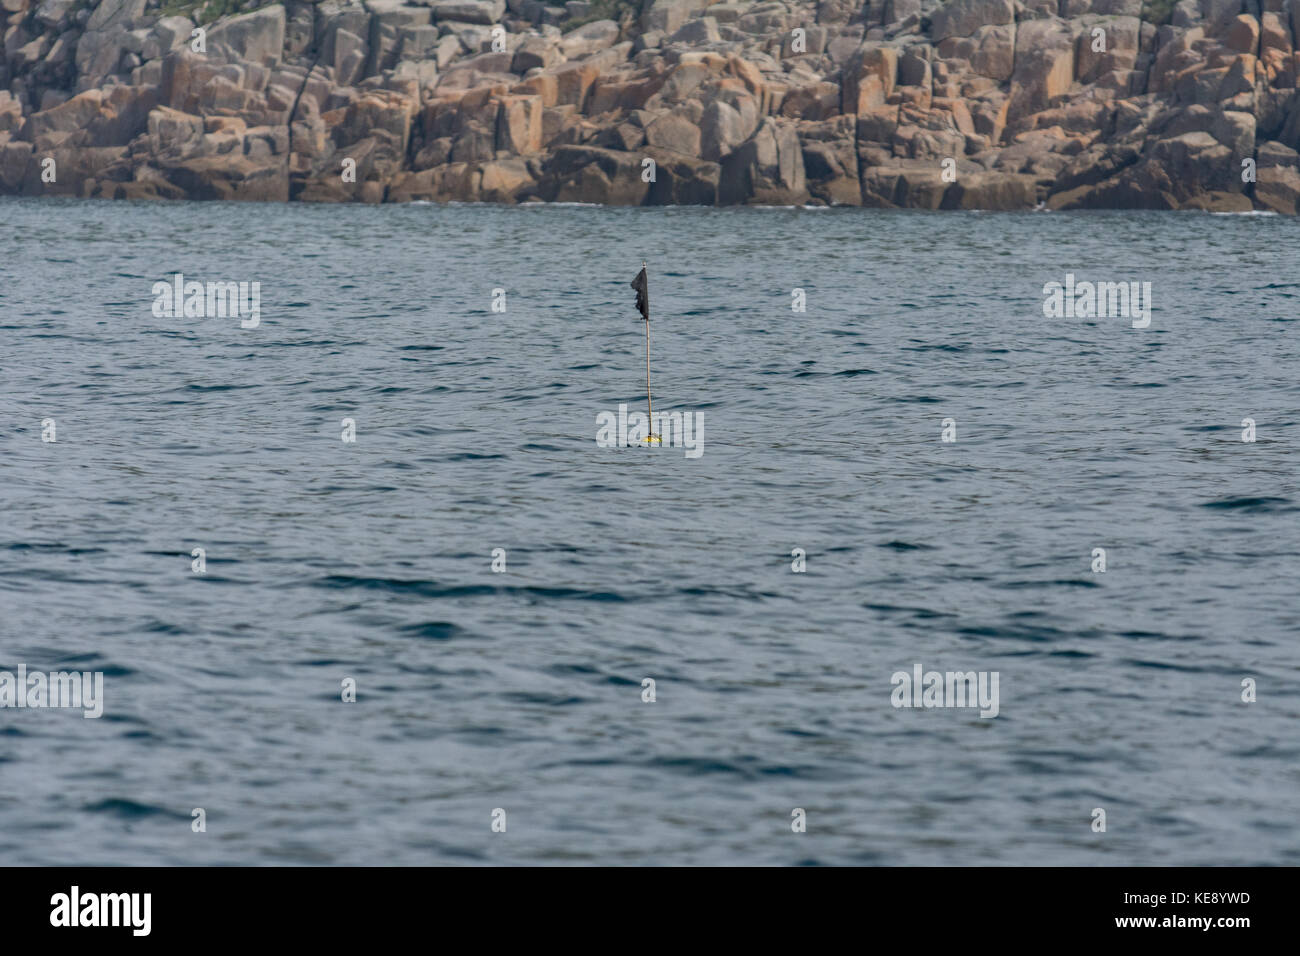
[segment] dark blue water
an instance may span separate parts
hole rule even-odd
[[[1139,213],[1008,215],[827,210],[286,206],[1,200],[0,229],[0,669],[103,671],[104,717],[50,709],[0,709],[0,862],[15,864],[539,864],[1299,864],[1300,547],[1297,221],[1273,217]],[[655,407],[703,413],[705,450],[596,447],[596,415],[644,402],[645,344],[627,283],[649,261]],[[1151,281],[1155,306],[1150,329],[1119,319],[1044,319],[1042,286],[1071,272],[1094,281]],[[891,706],[891,674],[914,667],[1000,673],[1000,714]],[[195,279],[261,282],[261,325],[224,318],[155,318],[152,285],[178,272]],[[791,832],[791,809],[807,811],[807,833]],[[192,809],[206,810],[207,832],[191,832]],[[356,420],[356,443],[341,441],[342,418]],[[807,573],[791,572],[793,548],[806,551]],[[1093,808],[1106,809],[1107,832],[1092,832]],[[791,312],[793,289],[806,290],[807,312]],[[1257,442],[1240,440],[1245,417],[1257,421]],[[943,419],[956,420],[957,442],[941,442]],[[1241,701],[1243,678],[1257,681],[1257,701]],[[357,702],[340,700],[345,678],[357,681]]]

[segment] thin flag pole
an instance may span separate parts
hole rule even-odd
[[[649,329],[650,325],[649,318],[648,273],[647,280],[646,303],[647,313],[645,321],[646,337],[646,360],[647,382],[647,401],[648,411],[647,428],[650,435],[653,424],[650,376],[650,344]],[[646,264],[643,260],[643,272],[646,268]]]

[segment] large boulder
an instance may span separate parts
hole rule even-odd
[[[28,117],[23,129],[23,138],[33,144],[38,152],[45,152],[64,146],[90,145],[87,141],[87,131],[105,109],[107,96],[104,90],[92,89],[80,94],[50,109],[32,114]]]
[[[598,20],[579,27],[565,35],[558,43],[558,50],[568,60],[578,59],[611,47],[617,42],[620,30],[617,24],[611,20]]]
[[[645,201],[647,205],[716,205],[721,172],[719,164],[649,147],[643,152],[656,161],[655,176]]]
[[[589,146],[563,145],[556,148],[544,165],[539,188],[541,196],[548,201],[593,203],[607,205],[643,205],[648,195],[651,184],[642,177],[642,157],[633,154]]]
[[[1048,108],[1054,99],[1068,92],[1074,77],[1075,27],[1072,22],[1050,18],[1020,22],[1017,27],[1015,68],[1011,80],[1012,88],[1009,123]]]
[[[971,209],[1004,211],[1034,209],[1038,200],[1036,176],[995,172],[962,173],[945,193],[940,208],[947,209]]]
[[[683,25],[692,13],[707,6],[709,0],[653,0],[644,9],[641,19],[641,25],[644,31],[658,31],[665,34],[672,34]]]
[[[802,151],[793,125],[778,122],[768,117],[754,135],[723,161],[718,196],[719,204],[797,205],[807,202],[808,197]]]
[[[718,161],[735,150],[748,136],[751,131],[746,130],[744,120],[739,111],[720,99],[714,99],[705,107],[700,123],[700,154],[705,160]]]
[[[544,110],[541,97],[536,95],[506,95],[498,98],[499,110],[497,118],[495,149],[517,155],[538,152],[542,146],[542,119]]]
[[[463,23],[491,25],[499,22],[506,11],[506,0],[441,0],[432,4],[433,18],[438,22],[448,21]]]
[[[979,28],[972,36],[971,40],[973,48],[968,58],[975,73],[1004,83],[1012,77],[1015,66],[1016,25],[1012,23],[1003,25],[992,25]]]
[[[480,166],[464,163],[453,163],[421,171],[402,174],[388,187],[387,200],[391,202],[407,202],[417,200],[441,202],[472,200],[477,198],[483,177]]]
[[[1300,212],[1300,153],[1276,141],[1270,141],[1260,146],[1257,155],[1256,183],[1254,189],[1255,205],[1266,210],[1288,215],[1294,215]]]
[[[259,9],[250,13],[220,21],[208,29],[207,44],[209,50],[223,46],[244,61],[269,66],[279,62],[284,44],[286,21],[284,7],[278,4]]]
[[[645,125],[646,142],[651,146],[691,157],[699,157],[701,148],[701,129],[684,116],[670,113],[662,115]]]
[[[129,29],[135,20],[142,16],[146,6],[146,0],[99,0],[84,27],[87,32],[95,32],[113,29]]]
[[[936,43],[948,37],[969,37],[981,26],[1010,24],[1015,22],[1015,3],[1011,0],[953,0],[931,13],[931,39]]]
[[[8,90],[0,90],[0,133],[17,133],[24,124],[24,116],[21,103]]]
[[[861,197],[856,146],[853,137],[853,122],[849,117],[824,124],[821,128],[807,128],[809,139],[802,139],[802,156],[808,189],[811,195],[827,205],[861,205]]]
[[[884,164],[867,166],[862,171],[862,205],[874,208],[903,208],[940,209],[950,184],[944,180],[941,169],[932,161],[892,160]]]
[[[224,154],[198,156],[162,165],[162,171],[168,181],[182,190],[188,198],[202,200],[234,200],[283,202],[289,199],[289,169],[281,157],[258,161],[238,150],[232,150]]]
[[[1075,65],[1075,76],[1080,83],[1093,83],[1113,70],[1128,71],[1135,67],[1140,48],[1141,21],[1136,17],[1113,17],[1102,20],[1083,20],[1084,28],[1080,33],[1076,42]],[[1097,29],[1102,30],[1101,38],[1104,43],[1104,50],[1093,49],[1101,44],[1096,43],[1092,32]]]
[[[76,0],[42,0],[36,8],[36,19],[47,29],[56,29],[63,25],[68,16],[77,5]]]
[[[1160,140],[1151,148],[1148,166],[1158,166],[1161,172],[1157,177],[1168,182],[1168,191],[1182,203],[1201,192],[1241,191],[1240,162],[1233,157],[1232,150],[1219,142],[1209,132],[1192,132]]]
[[[485,202],[504,203],[508,204],[516,202],[535,185],[528,163],[518,158],[510,158],[486,163],[480,167],[479,200]]]
[[[898,48],[868,43],[862,46],[846,64],[842,72],[842,113],[861,113],[883,105],[893,92],[898,78],[899,62]]]
[[[156,21],[148,37],[144,40],[142,54],[145,60],[158,59],[184,46],[190,41],[194,25],[188,18],[175,16],[166,16]]]
[[[33,145],[26,142],[4,141],[0,138],[0,191],[12,194],[21,192],[28,168],[33,160]]]

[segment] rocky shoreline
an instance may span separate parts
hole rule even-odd
[[[588,202],[621,205],[815,204],[936,209],[1137,208],[1296,213],[1300,192],[1300,54],[1296,50],[1300,0],[1182,0],[1172,7],[1139,0],[906,0],[714,3],[703,0],[600,0],[553,6],[534,0],[328,0],[274,4],[145,0],[0,0],[0,194],[123,199],[173,198],[284,201]]]

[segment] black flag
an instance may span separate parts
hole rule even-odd
[[[637,292],[636,305],[643,319],[649,321],[648,286],[648,280],[644,265],[630,285]]]

